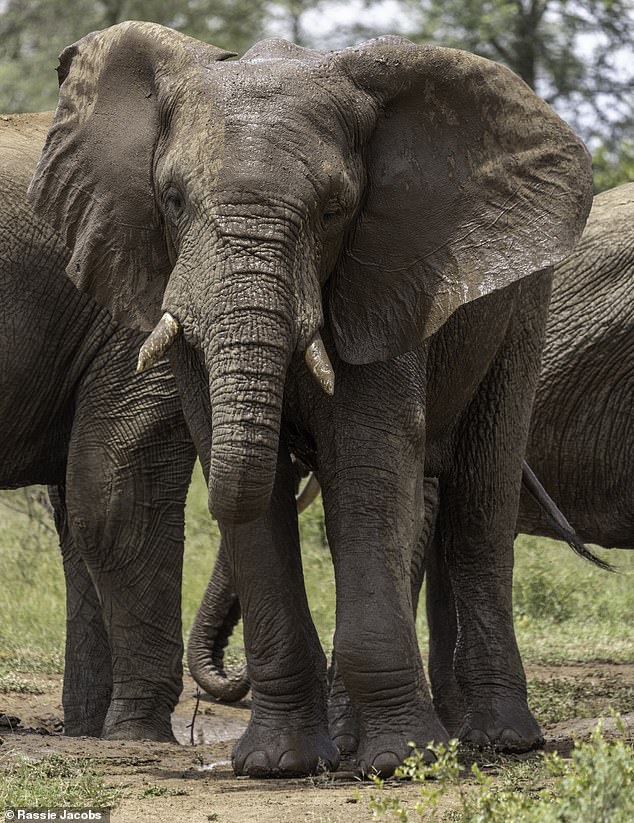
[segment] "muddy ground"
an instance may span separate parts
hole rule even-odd
[[[53,753],[91,758],[103,773],[107,784],[123,788],[123,795],[112,814],[112,823],[147,823],[157,821],[177,821],[235,823],[296,823],[301,820],[322,823],[353,823],[372,820],[372,813],[368,805],[374,786],[356,780],[349,764],[344,763],[337,774],[310,779],[265,781],[234,777],[230,763],[232,744],[247,724],[250,710],[248,700],[231,706],[207,701],[200,703],[195,728],[195,746],[190,743],[191,723],[195,705],[193,681],[188,678],[172,724],[180,744],[160,744],[147,742],[113,742],[87,738],[67,738],[59,733],[61,722],[61,675],[19,675],[43,694],[0,694],[0,711],[20,718],[22,725],[15,731],[0,729],[2,757],[13,751],[35,759]],[[634,665],[527,666],[527,676],[546,682],[552,678],[590,682],[607,671],[625,686],[634,686]],[[577,719],[544,728],[548,747],[569,754],[573,738],[583,739],[597,723],[594,718]],[[390,794],[396,793],[413,807],[420,791],[416,785],[390,785]],[[623,716],[630,733],[634,735],[634,713]],[[607,704],[597,701],[597,716],[607,711]]]

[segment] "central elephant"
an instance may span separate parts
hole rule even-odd
[[[511,606],[512,548],[523,455],[551,285],[551,268],[574,247],[592,202],[589,155],[570,129],[509,70],[471,54],[387,37],[326,55],[279,40],[263,41],[235,62],[230,54],[154,24],[129,22],[90,35],[65,50],[59,60],[60,102],[30,192],[36,210],[62,233],[73,254],[67,273],[122,321],[152,332],[139,357],[143,369],[169,351],[185,410],[208,480],[210,510],[217,517],[241,605],[253,702],[252,721],[232,754],[237,774],[291,776],[338,765],[338,752],[327,730],[325,660],[307,606],[299,551],[291,450],[319,474],[336,577],[337,621],[334,644],[343,682],[360,717],[359,769],[390,774],[409,751],[408,743],[445,740],[447,735],[432,707],[416,642],[409,579],[410,556],[424,524],[423,472],[441,478],[446,502],[440,512],[460,624],[455,667],[468,706],[461,737],[520,750],[539,744],[540,731],[527,706],[525,679],[513,631]]]

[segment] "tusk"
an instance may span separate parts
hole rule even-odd
[[[308,346],[305,353],[305,360],[312,374],[325,393],[330,396],[334,395],[335,378],[335,374],[321,337],[318,331]]]
[[[182,330],[180,323],[169,312],[165,312],[155,327],[141,347],[139,354],[136,372],[141,373],[154,366],[163,358]]]
[[[308,479],[299,493],[296,497],[296,504],[298,513],[303,512],[316,498],[320,491],[320,485],[313,471],[311,472]]]

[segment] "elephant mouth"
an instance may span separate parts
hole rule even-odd
[[[141,347],[136,368],[137,373],[141,373],[153,367],[164,357],[183,330],[182,325],[171,313],[166,311]],[[317,383],[327,396],[333,396],[335,387],[335,375],[333,367],[319,332],[316,332],[306,349],[304,356],[308,368]]]

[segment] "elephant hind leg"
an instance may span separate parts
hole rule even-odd
[[[539,368],[539,348],[545,327],[547,298],[550,290],[550,274],[546,272],[524,285],[504,340],[470,404],[456,432],[453,461],[441,478],[438,524],[454,599],[457,630],[453,667],[465,704],[465,719],[459,735],[464,742],[512,751],[528,751],[544,742],[538,724],[528,708],[526,680],[514,631],[512,602],[513,546],[524,456],[531,406]]]

